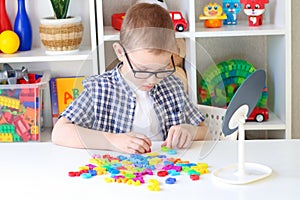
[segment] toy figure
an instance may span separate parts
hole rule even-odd
[[[3,65],[3,69],[4,70],[0,71],[0,82],[5,81],[7,81],[9,85],[10,84],[16,84],[18,78],[19,79],[24,78],[27,82],[28,80],[28,69],[23,66],[21,70],[14,70],[9,64],[5,63]]]
[[[237,16],[241,9],[241,5],[239,0],[223,0],[223,10],[227,17],[228,18],[223,21],[224,26],[225,25],[236,25],[237,23]]]
[[[263,14],[265,10],[265,4],[269,3],[269,0],[240,0],[240,4],[244,4],[244,12],[248,17],[248,22],[249,26],[258,26],[262,25],[263,18]]]
[[[168,10],[167,4],[166,4],[165,0],[138,0],[137,3],[153,3],[157,4],[161,6],[167,10]]]
[[[174,25],[174,29],[179,32],[182,32],[187,30],[188,28],[188,23],[185,19],[180,11],[170,11],[169,13]],[[122,25],[122,23],[126,13],[116,13],[112,15],[111,19],[112,23],[112,27],[117,30],[120,30]]]
[[[222,20],[228,19],[227,18],[227,16],[221,12],[223,12],[222,6],[216,3],[208,3],[204,8],[204,15],[201,14],[199,17],[200,20],[204,20],[204,26],[208,28],[217,28],[222,26]]]

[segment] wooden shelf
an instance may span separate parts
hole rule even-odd
[[[273,24],[264,24],[263,26],[257,27],[251,27],[246,24],[246,22],[241,22],[240,24],[233,26],[227,26],[223,25],[222,27],[218,28],[204,28],[203,23],[197,23],[196,26],[196,31],[195,36],[198,37],[224,37],[249,36],[258,36],[279,35],[284,35],[286,34],[286,30],[284,27],[275,25]]]
[[[34,48],[30,51],[26,51],[18,52],[14,54],[1,54],[0,58],[0,62],[3,63],[14,63],[35,62],[49,62],[70,61],[92,60],[92,52],[90,51],[90,47],[84,46],[82,46],[78,52],[72,54],[56,55],[48,55],[46,54],[44,49],[40,48]]]
[[[209,0],[200,1],[190,0],[184,3],[179,0],[176,0],[167,2],[169,8],[182,11],[189,24],[188,32],[176,33],[176,38],[186,38],[186,62],[185,69],[187,73],[189,88],[189,96],[194,103],[197,103],[197,88],[198,82],[196,74],[198,68],[204,70],[209,67],[205,65],[211,63],[209,59],[217,62],[222,60],[235,58],[247,60],[255,65],[255,67],[264,69],[267,73],[267,79],[269,98],[268,106],[274,108],[276,115],[270,112],[270,119],[264,123],[247,122],[245,126],[245,130],[279,130],[283,134],[285,138],[291,138],[291,32],[291,0],[272,0],[266,7],[263,25],[258,27],[248,27],[247,16],[240,17],[237,25],[224,25],[220,28],[205,28],[202,21],[198,19],[199,14],[202,13],[203,5],[209,2]],[[110,17],[113,13],[120,12],[126,12],[126,9],[134,2],[127,1],[123,1],[121,7],[118,0],[99,0],[97,4],[98,41],[104,42],[119,41],[119,32],[111,27]],[[114,53],[106,44],[102,45],[98,54],[100,63],[100,72],[105,71],[107,65],[110,60],[115,57]],[[208,54],[211,58],[204,56]],[[201,41],[200,45],[196,44]]]
[[[245,126],[245,130],[285,130],[286,128],[286,123],[279,119],[280,118],[273,113],[271,111],[269,114],[269,120],[260,123],[256,122],[246,122]]]

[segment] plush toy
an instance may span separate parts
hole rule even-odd
[[[177,39],[176,39],[178,50],[179,48],[179,54],[173,54],[174,62],[176,70],[174,74],[176,77],[180,78],[184,85],[184,88],[186,92],[188,92],[188,88],[187,77],[184,68],[184,59],[186,55],[186,46],[185,41],[183,38],[179,38]]]
[[[166,4],[165,0],[138,0],[137,3],[149,3],[153,4],[154,3],[159,5],[168,10],[167,4]]]

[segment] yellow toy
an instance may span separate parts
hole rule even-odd
[[[0,34],[0,49],[3,53],[7,54],[11,54],[16,53],[20,45],[20,41],[18,36],[15,32],[8,30],[4,31]]]
[[[201,14],[199,17],[200,20],[204,20],[204,26],[208,28],[217,28],[222,26],[222,20],[228,19],[227,18],[226,14],[223,14],[223,10],[222,6],[217,3],[208,3],[204,8],[204,15]]]

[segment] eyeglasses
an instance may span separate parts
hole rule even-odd
[[[174,62],[173,55],[171,55],[171,61],[173,68],[172,70],[159,71],[155,72],[145,71],[140,71],[134,70],[131,63],[128,55],[124,47],[123,48],[126,58],[133,73],[135,78],[140,79],[146,79],[152,76],[153,75],[155,75],[156,78],[161,79],[165,78],[173,74],[176,70]]]

